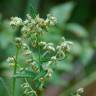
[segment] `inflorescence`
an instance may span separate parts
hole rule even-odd
[[[25,89],[24,94],[26,94],[26,96],[32,96],[29,94],[34,94],[34,96],[35,96],[39,93],[38,92],[37,90],[41,90],[44,86],[45,82],[51,78],[52,76],[53,71],[54,71],[52,66],[56,64],[59,60],[63,60],[66,55],[67,52],[70,52],[71,47],[72,43],[73,42],[67,41],[66,41],[64,37],[62,37],[58,45],[55,44],[51,42],[46,42],[42,39],[42,35],[43,35],[47,32],[47,28],[50,27],[55,26],[55,25],[57,21],[55,17],[49,14],[46,19],[40,18],[38,14],[35,18],[32,18],[28,13],[25,20],[20,19],[22,18],[16,17],[12,17],[11,20],[10,25],[14,28],[20,27],[21,33],[22,33],[21,37],[17,37],[15,40],[16,44],[16,48],[19,50],[20,50],[17,55],[19,55],[23,54],[24,58],[24,62],[23,60],[24,66],[21,66],[18,61],[16,57],[17,56],[10,57],[8,58],[8,62],[11,63],[9,64],[14,66],[12,67],[16,67],[17,65],[17,69],[16,74],[13,74],[13,75],[17,76],[17,74],[21,74],[23,72],[25,74],[29,73],[27,72],[33,73],[33,75],[30,79],[32,80],[32,85],[29,85],[28,81],[29,82],[27,79],[29,78],[25,77],[24,80],[25,78],[25,83],[21,86]],[[38,57],[34,56],[34,50],[35,48]],[[38,84],[38,87],[35,85]],[[20,52],[22,53],[19,54],[19,52]],[[20,77],[22,75],[18,76]]]

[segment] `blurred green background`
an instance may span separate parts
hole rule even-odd
[[[47,13],[51,13],[55,16],[57,17],[57,23],[56,27],[49,30],[50,31],[47,36],[43,37],[44,38],[48,41],[58,42],[58,41],[62,35],[63,36],[68,40],[70,40],[74,43],[71,52],[67,58],[56,68],[57,70],[54,74],[54,75],[48,86],[46,88],[45,92],[45,96],[69,96],[69,94],[78,88],[83,87],[85,88],[85,92],[86,96],[96,96],[96,0],[0,0],[0,96],[8,96],[8,90],[10,87],[10,83],[9,85],[10,80],[6,80],[9,78],[5,78],[10,74],[8,71],[8,66],[5,62],[7,57],[13,55],[15,51],[15,49],[13,45],[13,41],[14,37],[19,36],[21,35],[19,31],[20,30],[13,30],[9,25],[9,23],[10,17],[14,16],[18,16],[24,18],[25,18],[26,13],[30,13],[30,7],[32,6],[41,17],[45,18]],[[18,91],[17,92],[17,96],[22,96],[24,95],[20,95]]]

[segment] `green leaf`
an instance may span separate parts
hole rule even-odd
[[[15,31],[15,30],[12,29],[9,24],[9,21],[3,21],[2,24],[2,26],[0,26],[1,30],[0,31],[0,47],[3,49],[7,48],[10,43],[12,43]]]
[[[31,2],[29,2],[27,10],[28,10],[27,14],[28,12],[34,19],[36,17],[37,13],[35,9],[34,10],[33,6]]]
[[[69,31],[76,35],[78,37],[87,37],[88,35],[88,33],[86,29],[82,26],[78,24],[74,23],[70,23],[66,24],[66,25],[65,29],[66,28],[65,30]]]
[[[63,4],[55,7],[51,9],[51,12],[49,12],[57,18],[57,22],[60,24],[65,23],[67,20],[68,22],[69,17],[70,19],[71,13],[74,7],[74,3],[73,2],[70,2]]]
[[[78,42],[76,41],[72,41],[74,42],[72,48],[71,47],[71,52],[72,54],[77,56],[81,54],[82,48],[81,44]]]
[[[90,62],[90,60],[91,60],[94,53],[94,50],[89,46],[91,45],[84,44],[86,45],[82,45],[84,46],[80,57],[82,64],[84,64],[85,67],[88,63],[89,64],[88,62]],[[86,41],[86,43],[87,43],[87,42]]]

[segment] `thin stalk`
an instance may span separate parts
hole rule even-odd
[[[37,35],[37,42],[38,52],[39,56],[38,54],[38,61],[40,65],[41,63],[41,56],[39,43],[40,41],[40,36]]]
[[[17,47],[16,52],[15,63],[13,75],[16,75],[17,69],[17,61],[19,49]],[[16,78],[13,78],[13,95],[11,96],[15,96],[15,92],[16,82]]]
[[[40,35],[39,36],[37,35],[37,43],[38,43],[37,47],[38,46],[38,61],[40,65],[41,65],[42,62],[41,62],[41,52],[40,51],[42,50],[40,49],[39,42],[40,42]],[[37,94],[38,94],[38,96],[42,96],[43,93],[43,90],[39,90],[39,94],[37,89]],[[41,66],[40,67],[41,67]],[[41,68],[40,68],[41,69]]]

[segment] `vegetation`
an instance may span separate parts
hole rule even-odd
[[[96,16],[94,8],[95,2],[90,0],[66,0],[67,2],[60,0],[45,0],[47,1],[41,0],[29,0],[25,1],[19,0],[10,0],[6,1],[2,0],[0,2],[0,12],[1,10],[0,19],[0,96],[95,96],[96,94],[93,89],[94,89],[96,78],[96,59],[95,61],[96,53],[96,34],[95,30],[96,22],[95,18]]]

